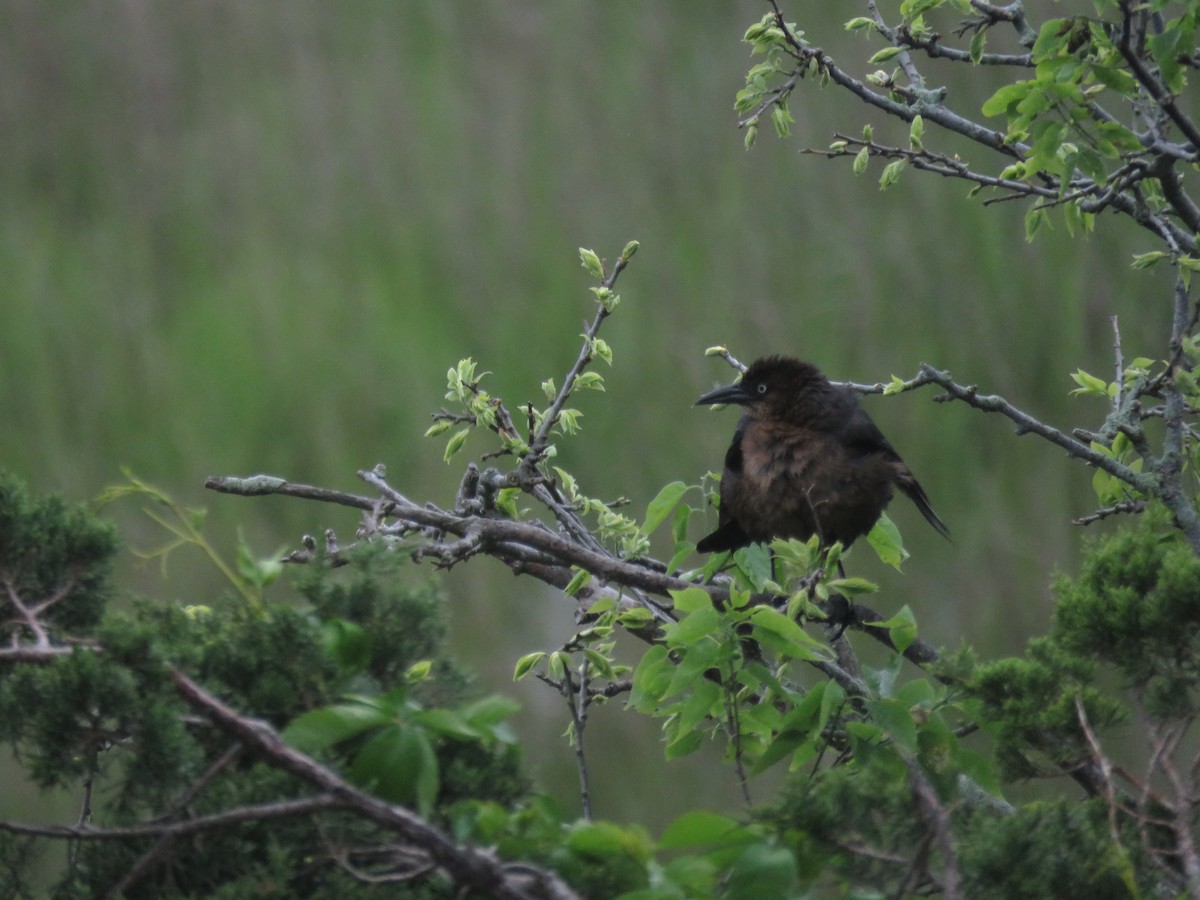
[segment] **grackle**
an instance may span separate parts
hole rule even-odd
[[[909,497],[936,531],[949,538],[948,529],[933,510],[927,496],[906,464],[859,404],[853,390],[832,384],[814,365],[781,355],[755,360],[738,383],[704,394],[696,405],[735,403],[745,410],[725,457],[717,529],[697,543],[699,552],[725,551],[779,537],[806,540],[816,534],[824,547],[839,541],[845,546],[870,531],[893,496],[894,486]]]

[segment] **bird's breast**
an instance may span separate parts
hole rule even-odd
[[[851,454],[833,435],[790,425],[784,427],[776,423],[749,422],[740,441],[742,466],[740,476],[723,485],[722,502],[746,533],[757,541],[781,536],[806,539],[816,533],[828,542],[840,540],[847,544],[869,529],[891,497],[895,477],[894,465],[880,454]]]

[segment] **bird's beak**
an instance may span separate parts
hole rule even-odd
[[[731,404],[744,405],[751,403],[754,398],[738,383],[716,389],[700,397],[694,404],[698,405]]]

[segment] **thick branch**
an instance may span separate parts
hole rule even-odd
[[[406,841],[421,848],[458,883],[489,896],[509,900],[534,900],[541,897],[572,898],[577,896],[551,872],[523,868],[537,873],[532,878],[515,875],[500,861],[490,854],[473,847],[459,844],[409,810],[385,802],[351,785],[331,770],[283,743],[276,732],[266,723],[244,717],[205,690],[180,670],[171,669],[171,678],[177,691],[190,705],[203,712],[216,726],[241,742],[247,750],[265,757],[274,765],[322,791],[334,801],[384,829],[397,833]]]

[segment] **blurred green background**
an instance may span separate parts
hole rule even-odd
[[[619,285],[624,302],[602,332],[616,355],[605,393],[581,397],[585,433],[559,450],[588,493],[645,504],[663,483],[719,469],[735,413],[693,409],[693,399],[732,373],[702,350],[724,342],[743,360],[778,351],[813,359],[833,377],[875,382],[930,361],[1061,426],[1096,424],[1103,408],[1068,396],[1076,366],[1104,375],[1112,369],[1109,315],[1120,315],[1127,356],[1159,356],[1168,320],[1164,284],[1127,266],[1151,242],[1118,219],[1103,219],[1091,239],[1068,239],[1061,224],[1027,245],[1018,206],[965,200],[965,186],[910,172],[887,194],[877,190],[878,165],[856,180],[846,164],[799,153],[874,120],[882,142],[905,143],[907,131],[832,91],[804,83],[793,98],[794,139],[781,143],[765,132],[747,154],[731,106],[751,61],[740,35],[767,10],[759,0],[716,3],[561,0],[262,0],[5,1],[0,22],[0,463],[42,489],[86,500],[119,478],[122,465],[210,513],[211,535],[230,553],[239,525],[262,556],[327,527],[352,534],[353,515],[296,501],[206,495],[205,475],[265,473],[356,490],[355,471],[382,462],[408,496],[448,504],[467,459],[491,448],[476,439],[447,467],[440,442],[420,437],[442,401],[446,368],[471,355],[509,406],[540,398],[539,382],[566,370],[593,302],[575,250],[584,245],[611,259],[630,238],[642,248]],[[1010,654],[1048,624],[1051,571],[1072,566],[1080,535],[1069,519],[1091,509],[1090,473],[1051,448],[965,406],[934,404],[930,391],[864,402],[918,475],[955,539],[942,541],[903,500],[891,510],[914,555],[902,574],[882,570],[859,548],[850,567],[881,582],[880,609],[911,605],[930,640]],[[517,654],[558,645],[570,631],[570,605],[537,584],[480,559],[445,578],[457,653],[479,671],[485,688],[518,694],[527,708],[518,722],[541,784],[577,806],[564,711],[540,685],[509,683]],[[654,725],[606,709],[590,730],[598,814],[659,824],[692,804],[733,805],[733,775],[704,758],[666,767]],[[851,72],[865,72],[873,44],[840,28],[857,7],[789,0],[788,11]],[[122,578],[131,589],[190,604],[225,589],[200,559],[174,558],[168,579],[128,558]],[[930,81],[950,85],[950,104],[973,113],[1006,73],[927,66]],[[148,547],[163,537],[133,506],[112,508],[132,546]],[[996,161],[928,131],[927,143],[987,168]]]

